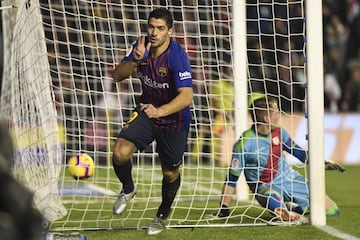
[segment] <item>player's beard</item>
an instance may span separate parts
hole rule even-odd
[[[166,45],[167,48],[169,41],[170,43],[170,39],[166,37],[167,38],[160,39],[154,38],[154,39],[150,37],[149,38],[150,42],[151,40],[151,47],[154,48],[160,48],[165,45]]]

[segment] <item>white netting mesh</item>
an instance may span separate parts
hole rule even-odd
[[[296,125],[303,121],[304,99],[304,11],[303,1],[247,1],[246,7],[247,17],[247,36],[242,39],[234,39],[232,28],[238,24],[232,20],[234,8],[232,1],[133,1],[41,0],[38,9],[34,0],[29,8],[17,8],[26,12],[21,15],[11,8],[7,11],[17,17],[13,38],[10,30],[4,32],[8,39],[13,39],[11,57],[15,62],[9,61],[5,69],[5,77],[12,81],[4,81],[4,87],[17,92],[2,93],[2,111],[20,114],[19,119],[14,118],[14,132],[20,144],[20,151],[24,165],[34,160],[39,161],[45,158],[51,173],[38,176],[33,184],[41,186],[37,181],[56,179],[58,172],[57,166],[63,166],[59,180],[60,195],[68,212],[67,216],[53,223],[52,227],[60,229],[142,227],[148,224],[154,216],[161,197],[161,172],[154,146],[149,146],[142,154],[135,154],[133,161],[133,175],[139,191],[123,216],[112,216],[112,205],[121,186],[114,173],[111,164],[112,146],[117,134],[130,115],[141,92],[139,79],[131,78],[117,84],[112,83],[112,73],[114,66],[125,54],[129,46],[146,28],[148,14],[154,7],[165,6],[172,11],[174,19],[174,38],[181,43],[188,53],[193,71],[194,99],[192,107],[193,119],[188,145],[182,168],[182,184],[175,201],[170,219],[170,226],[209,225],[208,221],[203,220],[204,215],[217,209],[231,154],[232,145],[236,139],[235,126],[242,121],[252,124],[247,115],[235,120],[234,102],[239,98],[234,93],[234,67],[233,50],[234,41],[247,41],[247,50],[243,49],[243,56],[248,55],[248,93],[260,91],[278,97],[283,115],[283,122],[291,134],[295,133]],[[273,216],[257,205],[251,195],[248,202],[233,202],[233,216],[224,222],[228,227],[234,224],[247,225],[265,224]],[[96,167],[94,176],[85,181],[75,181],[68,174],[65,163],[68,158],[79,153],[86,153],[94,158]],[[29,9],[34,9],[40,10],[42,18],[30,19]],[[24,142],[22,135],[33,136],[36,131],[37,138],[31,138],[33,145]],[[45,50],[41,44],[45,39],[46,43],[48,65],[44,62]],[[44,32],[38,32],[37,25],[42,19]],[[46,154],[36,148],[44,144],[47,148],[42,149]],[[56,186],[52,186],[50,193],[56,193]],[[61,145],[61,153],[54,148]],[[12,105],[8,105],[7,99],[11,99]],[[58,130],[60,137],[55,139]],[[210,223],[214,225],[224,221]],[[21,108],[19,102],[25,104]]]
[[[5,48],[6,56],[11,56],[6,59],[7,63],[5,68],[4,81],[2,99],[5,104],[1,104],[2,110],[6,112],[11,120],[17,151],[14,168],[16,174],[34,193],[34,203],[48,221],[52,222],[66,215],[66,211],[61,202],[58,189],[58,178],[61,168],[61,151],[57,125],[56,112],[54,106],[48,60],[44,34],[39,6],[35,1],[30,4],[19,4],[16,9],[17,15],[5,14],[10,22],[15,17],[11,31],[4,32],[8,34],[4,45],[10,48]]]

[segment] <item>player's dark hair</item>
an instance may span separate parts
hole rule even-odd
[[[156,8],[158,9],[154,9],[150,14],[148,18],[148,24],[150,19],[150,18],[161,19],[162,19],[166,21],[166,24],[169,29],[173,27],[173,20],[172,15],[170,11],[164,8]]]
[[[277,99],[274,97],[268,96],[264,96],[264,97],[254,100],[249,109],[250,114],[251,118],[254,123],[259,122],[263,122],[264,116],[269,113],[268,112],[271,107],[272,102],[273,103],[277,103]]]

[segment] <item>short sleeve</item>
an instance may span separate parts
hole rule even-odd
[[[171,50],[170,62],[170,66],[173,74],[174,81],[176,85],[176,88],[187,87],[192,87],[192,73],[190,63],[187,54],[179,44],[174,44]]]

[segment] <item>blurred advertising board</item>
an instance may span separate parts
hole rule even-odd
[[[325,159],[330,159],[343,164],[360,164],[360,113],[352,114],[324,114],[324,155]],[[300,145],[305,148],[307,148],[308,141],[307,140],[307,131],[308,125],[306,117],[290,117],[285,114],[282,117],[282,124],[291,134],[294,140]]]

